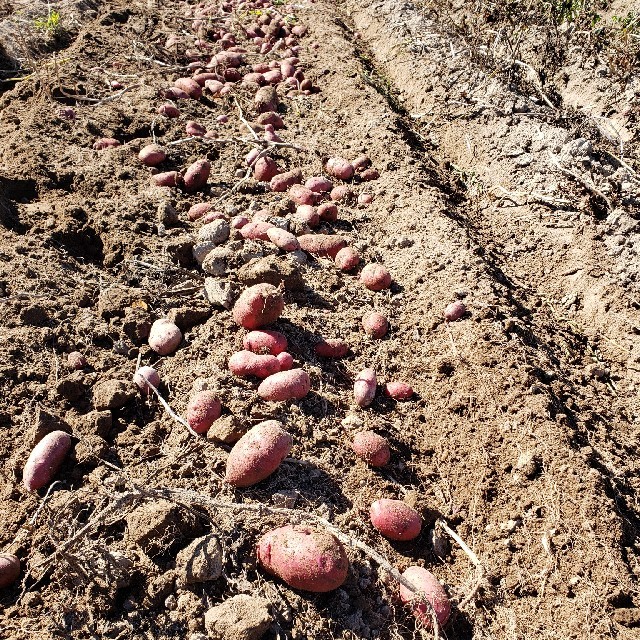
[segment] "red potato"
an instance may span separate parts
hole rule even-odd
[[[275,85],[283,81],[282,72],[278,69],[273,69],[268,71],[263,74],[264,79],[268,84]]]
[[[368,193],[362,193],[357,197],[357,202],[358,204],[367,205],[371,204],[373,201],[373,195]]]
[[[187,218],[191,221],[195,221],[201,218],[210,211],[213,207],[213,203],[198,203],[189,208],[187,214]]]
[[[335,157],[328,160],[325,166],[325,171],[331,176],[339,179],[346,180],[350,179],[354,173],[354,167],[349,161],[341,157]]]
[[[284,78],[290,78],[294,76],[296,70],[293,65],[285,61],[283,61],[280,66],[281,73]]]
[[[253,149],[253,150],[249,152],[245,158],[245,164],[248,166],[253,166],[259,157],[260,155],[260,150],[256,149]]]
[[[249,219],[244,216],[240,215],[232,218],[231,223],[231,228],[233,229],[240,230],[249,223]]]
[[[258,395],[262,398],[269,401],[278,402],[294,399],[301,399],[309,393],[310,389],[310,379],[307,373],[301,369],[292,369],[287,371],[282,371],[266,378],[258,387]]]
[[[282,461],[289,453],[293,444],[291,436],[279,421],[269,420],[256,425],[238,440],[229,454],[227,461],[225,478],[226,482],[236,487],[247,487],[255,484],[263,480],[276,471]]]
[[[174,352],[178,347],[182,340],[182,334],[179,328],[172,322],[166,319],[159,319],[154,322],[151,327],[148,340],[149,345],[154,351],[160,355],[168,355]]]
[[[362,324],[365,331],[371,337],[379,339],[385,336],[389,327],[388,319],[383,315],[377,312],[367,312],[362,319]]]
[[[350,271],[356,268],[360,262],[360,257],[357,251],[351,247],[343,247],[336,255],[334,261],[338,268],[343,271]]]
[[[294,362],[293,357],[289,353],[285,351],[280,353],[276,356],[280,364],[280,371],[289,371],[293,366]]]
[[[285,191],[295,184],[301,184],[302,180],[302,173],[300,169],[296,169],[282,173],[273,177],[270,182],[270,187],[273,192],[283,192]]]
[[[190,165],[186,171],[184,177],[184,187],[187,192],[194,192],[202,188],[206,185],[208,179],[211,171],[211,165],[209,161],[204,159],[201,159]]]
[[[302,249],[314,255],[321,256],[328,256],[334,259],[338,252],[345,247],[347,243],[346,239],[341,236],[336,235],[316,234],[307,234],[297,237]]]
[[[324,203],[319,205],[317,210],[319,215],[322,220],[330,222],[335,222],[338,218],[338,207],[333,203]]]
[[[295,203],[299,205],[313,205],[316,201],[316,194],[300,184],[294,184],[289,190],[289,198]]]
[[[369,157],[364,155],[357,158],[351,163],[355,170],[355,171],[359,172],[366,169],[371,166],[372,163]]]
[[[267,231],[275,227],[273,224],[263,221],[259,221],[255,222],[250,222],[242,227],[240,229],[240,233],[244,239],[257,240],[270,240]]]
[[[116,147],[121,146],[121,143],[117,140],[113,138],[103,138],[96,140],[93,145],[93,150],[102,150]]]
[[[245,289],[233,307],[232,314],[235,322],[248,329],[257,329],[265,325],[275,322],[279,317],[284,309],[284,300],[281,291],[269,283],[260,283]]]
[[[307,33],[308,29],[305,25],[301,24],[296,24],[298,25],[293,26],[291,30],[292,34],[298,37],[302,37]]]
[[[275,246],[284,251],[296,251],[300,249],[299,242],[295,235],[285,230],[274,227],[267,230],[267,236]]]
[[[227,83],[233,83],[242,80],[242,76],[241,72],[237,69],[233,68],[229,68],[224,70],[223,74],[225,79]]]
[[[309,205],[301,205],[296,208],[296,218],[302,222],[306,223],[310,228],[314,228],[318,226],[320,222],[320,217],[316,210],[313,206]]]
[[[270,70],[270,69],[269,65],[263,62],[261,62],[252,65],[252,70],[255,72],[260,73],[264,73]],[[274,110],[276,109],[271,109]]]
[[[219,418],[221,414],[221,403],[215,393],[206,390],[196,393],[190,400],[186,410],[186,419],[191,429],[197,433],[206,433],[209,429],[215,420]]]
[[[374,502],[371,507],[370,512],[370,518],[373,525],[383,535],[391,540],[404,541],[415,539],[420,533],[422,526],[422,519],[419,513],[414,509],[402,501],[383,498]]]
[[[178,171],[170,171],[156,174],[151,177],[152,182],[157,186],[170,187],[175,187],[180,185],[184,182],[182,176]]]
[[[144,394],[148,394],[152,393],[152,390],[148,383],[157,389],[159,388],[161,381],[160,376],[157,370],[149,366],[142,366],[134,374],[133,380],[136,385]]]
[[[80,370],[87,366],[87,361],[84,355],[77,351],[73,351],[68,354],[67,359],[67,364],[70,369]]]
[[[377,377],[374,369],[370,368],[366,368],[359,373],[354,383],[354,397],[357,405],[364,408],[372,404],[373,400],[374,400],[377,387]]]
[[[319,193],[325,193],[330,192],[333,188],[333,183],[325,177],[321,176],[310,177],[305,183],[305,186],[314,192]]]
[[[273,215],[268,209],[259,209],[253,216],[253,222],[269,222]]]
[[[372,263],[365,266],[361,272],[360,279],[367,289],[374,291],[381,291],[390,287],[392,279],[390,273],[382,264]]]
[[[300,84],[300,89],[304,94],[310,93],[313,87],[312,81],[308,79],[304,79]]]
[[[268,573],[281,579],[292,588],[317,593],[324,593],[339,588],[347,578],[349,563],[344,546],[331,533],[303,525],[287,525],[270,531],[260,538],[257,547],[257,555],[260,566]]]
[[[340,339],[326,339],[328,340],[323,340],[314,346],[314,351],[318,356],[328,358],[342,358],[348,353],[349,345],[344,341]]]
[[[202,87],[192,78],[183,77],[178,79],[174,82],[174,86],[183,91],[190,97],[194,99],[199,99],[202,95]]]
[[[282,119],[276,112],[272,111],[268,111],[260,114],[256,120],[257,123],[264,126],[267,125],[271,125],[276,129],[280,129],[284,127],[284,123]]]
[[[244,63],[244,56],[238,52],[227,51],[216,54],[212,60],[215,64],[235,68],[242,66]]]
[[[466,306],[460,301],[455,301],[447,306],[444,312],[444,317],[447,322],[455,321],[461,318],[465,315],[466,311]]]
[[[363,431],[355,434],[352,444],[352,449],[357,456],[368,464],[373,467],[380,467],[386,465],[390,459],[390,448],[387,440],[381,436],[372,431]]]
[[[177,100],[182,99],[186,100],[190,98],[189,94],[183,90],[177,87],[169,87],[165,92],[165,98],[170,99]]]
[[[213,72],[202,72],[204,73],[199,73],[193,76],[193,80],[197,82],[201,87],[204,87],[207,81],[212,80],[221,81],[223,77],[218,74]]]
[[[246,350],[234,353],[230,358],[228,364],[229,369],[233,375],[241,377],[254,376],[263,379],[280,371],[280,364],[275,355],[259,354]]]
[[[44,436],[32,451],[25,465],[23,472],[23,484],[28,491],[35,491],[48,484],[57,472],[71,448],[71,438],[69,434],[63,431],[53,431]]]
[[[7,587],[14,583],[19,578],[21,567],[19,557],[9,553],[0,553],[0,589]]]
[[[145,165],[154,167],[164,162],[167,156],[166,151],[160,146],[156,144],[150,144],[141,149],[138,155],[139,160]]]
[[[253,83],[260,86],[265,84],[264,76],[260,73],[247,73],[243,78],[242,82],[245,84]]]
[[[269,157],[261,157],[254,163],[254,179],[258,181],[269,181],[280,172],[280,171],[275,161]]]
[[[180,116],[180,110],[175,106],[171,104],[167,103],[162,105],[157,109],[157,113],[164,116],[168,118],[176,118]]]
[[[432,573],[422,567],[416,566],[410,566],[401,575],[417,589],[415,593],[403,585],[400,585],[400,597],[403,603],[412,603],[413,600],[417,600],[412,606],[413,615],[419,619],[426,630],[433,629],[432,611],[435,615],[439,626],[443,627],[449,619],[451,612],[451,605],[447,594],[443,586]],[[425,598],[427,602],[420,602],[420,598]]]
[[[217,80],[206,80],[204,85],[205,89],[211,92],[214,96],[219,95],[225,86],[224,82]]]
[[[341,202],[350,200],[353,196],[351,189],[346,185],[340,185],[331,190],[330,196],[331,200]]]
[[[411,398],[414,394],[413,388],[408,383],[397,381],[387,382],[384,388],[384,394],[389,397],[396,400],[406,400]]]
[[[379,178],[379,173],[377,169],[371,168],[365,170],[360,173],[361,180],[366,181],[370,181],[375,180]]]
[[[287,350],[288,344],[287,338],[281,333],[277,331],[267,330],[256,330],[248,333],[243,340],[243,345],[246,350],[259,354],[269,354],[275,356]]]
[[[188,136],[203,137],[207,132],[206,127],[194,121],[190,120],[186,122],[185,131]]]

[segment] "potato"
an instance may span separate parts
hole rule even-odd
[[[383,315],[377,312],[367,312],[362,319],[362,324],[365,331],[371,337],[379,339],[385,336],[389,327],[388,319]]]
[[[281,579],[292,588],[318,593],[324,593],[338,588],[345,582],[348,573],[349,561],[343,546],[331,533],[303,525],[287,525],[270,531],[261,537],[257,546],[257,555],[260,566],[268,573]]]
[[[262,481],[274,472],[289,453],[292,445],[291,435],[283,429],[283,425],[274,419],[257,424],[238,440],[229,454],[227,461],[225,478],[226,482],[236,487],[247,487]]]
[[[351,163],[355,170],[359,172],[370,167],[372,163],[369,157],[364,155],[357,158]]]
[[[264,126],[266,128],[267,125],[271,125],[275,129],[280,129],[284,127],[284,123],[282,119],[276,112],[272,111],[268,111],[260,114],[256,120],[257,124]]]
[[[204,433],[208,431],[211,426],[221,415],[221,402],[213,391],[204,390],[197,393],[190,399],[186,411],[186,419],[191,429],[197,433]]]
[[[353,193],[349,187],[345,185],[341,185],[336,187],[331,191],[330,196],[331,200],[336,201],[350,201],[353,197]]]
[[[221,82],[224,79],[219,74],[212,72],[202,72],[204,73],[199,73],[193,76],[193,80],[197,82],[201,87],[204,87],[206,82],[212,80]]]
[[[344,248],[347,243],[346,239],[338,235],[314,234],[306,234],[298,237],[301,249],[317,256],[327,256],[334,258],[340,250]]]
[[[398,541],[405,541],[414,539],[419,535],[422,527],[422,519],[419,513],[414,509],[402,501],[383,498],[378,500],[373,503],[370,509],[370,518],[374,527],[387,538]]]
[[[139,160],[145,165],[154,167],[164,162],[167,156],[166,151],[160,145],[154,144],[150,144],[141,149],[138,155]]]
[[[290,370],[293,366],[294,362],[293,357],[289,353],[285,351],[280,353],[276,356],[280,364],[280,371],[286,371]]]
[[[354,397],[357,405],[361,407],[366,407],[372,404],[375,396],[377,385],[377,377],[374,369],[370,368],[366,368],[359,373],[354,383]]]
[[[183,181],[182,175],[176,171],[165,172],[156,174],[151,177],[152,182],[158,186],[175,187],[181,185]]]
[[[447,306],[444,312],[444,317],[446,321],[450,322],[455,321],[461,318],[465,315],[466,311],[466,306],[460,301],[455,301]]]
[[[177,87],[169,87],[165,92],[164,97],[171,100],[179,100],[183,99],[186,100],[190,98],[189,94],[183,90]]]
[[[184,184],[186,192],[194,192],[204,187],[206,184],[210,174],[211,169],[211,165],[209,161],[204,159],[200,159],[189,166],[184,175]]]
[[[194,121],[190,120],[186,122],[185,131],[188,136],[203,137],[207,131],[206,127]]]
[[[321,176],[310,177],[305,183],[305,186],[312,191],[316,193],[325,193],[330,192],[333,188],[333,183],[325,177]]]
[[[392,280],[389,271],[381,264],[372,263],[365,266],[362,271],[360,277],[361,282],[365,285],[365,287],[373,291],[380,291],[389,288]]]
[[[33,449],[25,465],[23,472],[23,484],[28,491],[35,491],[48,484],[58,470],[68,453],[72,444],[70,435],[63,431],[53,431],[44,436]]]
[[[304,204],[297,207],[295,215],[296,219],[299,220],[307,225],[311,228],[314,228],[318,226],[320,222],[320,217],[316,210],[313,206]]]
[[[274,225],[270,223],[262,221],[255,222],[250,222],[242,227],[241,226],[240,233],[244,239],[255,240],[264,240],[268,241],[269,237],[267,233],[268,229],[274,228]]]
[[[179,328],[172,322],[166,319],[159,319],[154,322],[151,327],[148,340],[149,345],[154,351],[160,355],[168,355],[174,352],[178,347],[182,340],[182,334]]]
[[[157,113],[164,116],[168,118],[176,118],[180,116],[180,110],[176,106],[169,103],[158,106]]]
[[[334,261],[336,266],[343,271],[350,271],[356,268],[360,262],[360,257],[357,251],[351,247],[343,247],[336,255]]]
[[[142,366],[134,374],[133,380],[136,385],[143,393],[148,394],[152,393],[152,388],[146,383],[148,382],[157,389],[159,388],[161,381],[158,371],[152,367],[148,366]]]
[[[276,402],[285,401],[291,399],[301,399],[309,393],[310,389],[310,379],[307,373],[301,369],[292,369],[287,371],[282,371],[266,378],[258,387],[258,395],[265,400]]]
[[[275,246],[284,251],[296,251],[300,249],[300,245],[298,240],[295,235],[283,229],[272,227],[267,230],[267,236]]]
[[[271,86],[266,86],[260,88],[256,93],[254,99],[254,103],[257,113],[277,112],[278,108],[278,96],[275,88]],[[268,68],[263,71],[254,70],[256,73],[260,74],[264,81],[264,72],[268,71]]]
[[[269,157],[261,157],[254,163],[254,179],[257,181],[270,181],[274,176],[278,175],[280,171],[275,161]]]
[[[77,351],[73,351],[68,354],[67,359],[67,366],[71,369],[80,370],[87,366],[87,361],[84,355]]]
[[[215,96],[220,95],[222,91],[226,85],[223,81],[216,79],[210,79],[205,81],[205,86],[204,84],[205,89],[211,92]]]
[[[233,308],[232,312],[235,322],[248,329],[256,329],[276,321],[284,309],[284,299],[279,289],[268,283],[260,283],[247,288],[240,296]]]
[[[198,203],[191,206],[187,213],[187,218],[191,221],[195,221],[201,218],[213,208],[213,203]]]
[[[338,210],[337,206],[333,203],[324,203],[319,205],[317,210],[319,215],[321,219],[330,222],[335,222],[338,218]]]
[[[7,587],[14,583],[19,578],[21,566],[19,558],[13,554],[7,553],[0,553],[0,589]]]
[[[404,400],[409,399],[413,396],[414,392],[413,388],[408,383],[397,381],[391,381],[386,384],[384,388],[384,394],[389,397],[396,400]]]
[[[268,354],[276,356],[281,353],[286,351],[288,346],[287,338],[280,332],[268,330],[256,330],[248,333],[243,340],[243,345],[246,350],[259,354]]]
[[[314,346],[314,351],[318,356],[328,358],[340,358],[345,356],[349,349],[349,345],[344,341],[340,339],[326,339],[328,340],[323,340]]]
[[[240,215],[232,218],[231,223],[231,228],[236,230],[240,230],[250,222],[248,218],[244,216]]]
[[[339,157],[335,157],[328,160],[325,166],[325,171],[331,176],[343,180],[348,180],[353,176],[354,172],[353,165],[346,159]]]
[[[264,78],[263,74],[259,73],[251,72],[244,75],[242,79],[242,85],[255,84],[262,87],[266,82]]]
[[[183,77],[178,79],[174,82],[174,86],[183,91],[190,97],[194,99],[199,99],[202,95],[202,87],[192,78]]]
[[[295,184],[302,184],[302,173],[300,169],[295,169],[290,171],[279,174],[273,177],[270,182],[270,187],[273,192],[284,192]]]
[[[361,204],[367,206],[373,202],[373,195],[369,193],[362,193],[358,195],[357,202],[359,204]]]
[[[254,376],[263,379],[271,375],[280,371],[280,364],[278,360],[274,355],[266,354],[257,354],[251,351],[244,350],[231,355],[228,363],[229,369],[233,375],[242,377],[247,376]]]
[[[386,439],[372,431],[366,431],[358,432],[354,437],[352,444],[352,448],[356,455],[372,467],[378,467],[386,465],[390,459],[390,448]]]
[[[417,592],[413,592],[403,585],[400,585],[400,597],[403,603],[409,603],[413,600],[419,600],[420,596],[424,597],[431,606],[424,602],[415,602],[412,606],[412,612],[421,622],[425,629],[429,630],[433,628],[432,609],[435,614],[438,623],[442,628],[447,622],[451,613],[451,604],[444,588],[434,575],[422,567],[416,566],[410,566],[401,575],[416,588]]]
[[[301,205],[311,205],[315,204],[317,194],[316,194],[301,184],[295,184],[289,188],[289,198],[295,203]]]
[[[98,150],[102,150],[116,147],[121,145],[120,141],[113,138],[103,138],[96,140],[93,145],[93,149]]]
[[[280,83],[283,79],[281,71],[278,69],[273,69],[263,74],[264,80],[269,84],[274,85]]]
[[[360,173],[360,178],[364,181],[368,181],[375,180],[379,178],[379,173],[377,169],[371,168],[365,170]]]

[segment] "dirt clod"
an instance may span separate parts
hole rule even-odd
[[[263,637],[273,620],[270,614],[269,602],[264,599],[241,594],[231,598],[207,611],[205,615],[205,626],[210,640],[259,640]]]

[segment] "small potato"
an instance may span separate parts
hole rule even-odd
[[[268,330],[256,330],[248,333],[243,340],[243,345],[246,350],[259,354],[268,354],[276,356],[281,353],[286,351],[288,346],[287,338],[280,332]]]
[[[182,334],[179,328],[172,322],[166,319],[159,319],[154,322],[151,327],[148,340],[149,345],[154,351],[160,355],[168,355],[174,352],[178,347],[182,340]]]
[[[236,230],[240,230],[250,222],[248,218],[244,216],[240,215],[232,218],[231,223],[231,228]]]
[[[335,157],[328,160],[325,166],[325,172],[329,175],[342,180],[348,180],[353,176],[354,172],[353,165],[346,159],[339,157]]]
[[[318,226],[320,222],[320,217],[316,209],[310,205],[304,204],[297,207],[295,215],[297,219],[309,226],[310,228],[314,228]]]
[[[358,375],[354,383],[354,397],[357,405],[364,408],[372,404],[373,400],[374,400],[377,387],[377,377],[374,369],[368,368],[361,371]]]
[[[340,250],[344,248],[347,243],[346,239],[341,236],[336,235],[316,234],[306,234],[298,237],[301,249],[317,256],[327,256],[334,258]]]
[[[264,73],[263,76],[264,79],[268,84],[275,85],[283,81],[282,72],[278,69],[273,69],[269,71]]]
[[[113,138],[103,138],[96,140],[93,145],[93,149],[98,150],[102,150],[116,147],[121,145],[120,141]]]
[[[369,157],[364,155],[357,158],[352,163],[353,168],[354,166],[355,171],[359,172],[366,169],[370,167],[372,163]]]
[[[167,156],[166,151],[160,145],[154,144],[150,144],[141,149],[138,156],[140,161],[145,165],[154,167],[164,162]]]
[[[414,509],[402,501],[383,498],[374,502],[371,507],[370,512],[370,518],[373,525],[383,535],[391,540],[404,541],[415,539],[420,533],[422,526],[422,519],[419,513]]]
[[[73,351],[68,354],[67,359],[67,366],[72,369],[76,370],[80,370],[87,366],[87,361],[84,355],[77,351]]]
[[[186,192],[194,192],[204,187],[206,184],[210,174],[211,168],[211,163],[207,160],[201,159],[189,166],[184,175],[184,184]]]
[[[259,73],[251,72],[253,73],[248,73],[243,76],[242,83],[244,85],[251,84],[255,84],[261,86],[265,84],[265,80],[263,74]]]
[[[344,341],[340,339],[326,339],[328,340],[323,340],[314,346],[314,351],[318,356],[328,358],[339,358],[343,357],[348,353],[349,345]]]
[[[204,433],[208,431],[211,426],[221,415],[221,403],[215,393],[205,390],[195,394],[190,400],[186,410],[186,419],[191,429],[197,433]]]
[[[222,90],[226,86],[224,82],[218,79],[207,79],[204,86],[206,90],[210,91],[213,96],[220,95]]]
[[[390,459],[390,448],[387,440],[383,437],[372,431],[363,431],[355,434],[352,444],[352,449],[357,456],[368,464],[373,467],[380,467],[386,465]]]
[[[416,593],[400,584],[400,597],[403,603],[408,603],[417,600],[412,606],[413,615],[419,619],[426,630],[433,629],[432,608],[439,626],[443,627],[447,622],[451,613],[451,605],[447,594],[444,588],[434,575],[422,567],[416,566],[410,566],[401,575],[416,588]],[[424,597],[431,606],[424,602],[420,602],[420,597]]]
[[[227,461],[225,478],[226,482],[236,487],[248,487],[263,480],[276,471],[281,462],[289,453],[292,446],[292,439],[290,434],[283,429],[283,425],[277,420],[269,420],[256,425],[238,440],[229,454]]]
[[[305,186],[312,191],[316,193],[326,193],[330,192],[333,188],[333,183],[325,177],[319,176],[309,178],[305,183]]]
[[[263,126],[270,125],[274,127],[274,129],[281,129],[284,127],[284,123],[282,119],[276,112],[272,111],[268,111],[260,114],[256,120],[257,123]]]
[[[148,366],[142,366],[134,374],[133,380],[136,385],[144,394],[148,394],[152,393],[152,390],[148,383],[157,389],[159,388],[161,381],[158,371],[152,367]]]
[[[165,172],[156,174],[151,177],[153,183],[158,186],[169,187],[173,187],[180,186],[183,182],[182,176],[179,172],[175,171]]]
[[[7,553],[0,553],[0,589],[7,587],[14,583],[19,578],[21,567],[19,558],[13,554]]]
[[[260,566],[268,573],[281,579],[292,588],[318,593],[324,593],[336,589],[342,585],[347,578],[349,563],[344,547],[333,535],[325,531],[302,525],[287,525],[267,532],[259,541],[257,547],[257,555]]]
[[[411,398],[414,394],[413,388],[408,383],[397,381],[391,381],[386,384],[384,388],[384,394],[389,397],[396,400],[406,400]]]
[[[455,321],[461,318],[465,315],[466,311],[466,306],[460,301],[455,301],[447,306],[444,312],[444,317],[447,322]]]
[[[276,356],[265,354],[257,354],[251,351],[244,350],[231,355],[228,363],[229,369],[232,374],[240,377],[253,376],[263,379],[280,371],[280,364]]]
[[[254,163],[254,180],[267,182],[280,173],[280,171],[275,161],[269,157],[261,157]]]
[[[274,225],[270,223],[262,221],[258,221],[256,222],[250,222],[242,227],[240,229],[240,233],[244,239],[255,240],[262,240],[269,241],[268,230],[274,228]]]
[[[275,246],[284,251],[296,251],[300,249],[300,245],[297,237],[290,232],[274,227],[267,230],[267,236]]]
[[[278,402],[285,401],[291,399],[301,399],[309,393],[310,389],[310,379],[307,373],[301,369],[293,369],[286,371],[282,371],[266,378],[258,387],[258,395],[262,398],[269,401]]]
[[[341,270],[347,272],[356,268],[360,262],[360,257],[357,251],[351,247],[343,247],[336,255],[334,261],[336,266]]]
[[[176,118],[180,116],[180,110],[175,106],[169,103],[167,103],[162,105],[157,109],[157,113],[164,116],[168,118]]]
[[[361,180],[366,181],[370,181],[375,180],[379,178],[379,173],[377,169],[371,168],[365,170],[360,173]]]
[[[193,76],[193,79],[202,87],[204,87],[207,81],[212,80],[221,81],[223,77],[216,73],[210,72],[202,72],[204,73],[199,73]]]
[[[379,339],[385,336],[389,327],[388,319],[383,315],[377,312],[367,312],[362,319],[362,324],[366,334],[374,338]]]
[[[357,202],[359,204],[361,204],[367,206],[373,202],[373,195],[368,193],[362,193],[358,195]]]
[[[285,351],[280,353],[276,356],[280,364],[280,371],[289,371],[293,366],[294,362],[293,357],[289,353]]]
[[[373,291],[381,291],[390,287],[392,279],[390,273],[382,264],[372,263],[365,266],[361,272],[360,279],[366,288]]]
[[[28,491],[35,491],[49,483],[56,473],[70,450],[72,444],[70,435],[63,431],[53,431],[44,436],[32,451],[25,465],[23,472],[23,484]]]
[[[189,94],[183,90],[177,87],[169,87],[164,93],[164,97],[171,100],[186,100],[190,98]]]
[[[233,308],[232,314],[235,322],[248,329],[256,329],[276,321],[284,309],[284,299],[279,289],[268,283],[260,283],[246,289],[240,296]]]
[[[268,86],[260,88],[256,93],[254,98],[254,102],[256,110],[259,113],[277,112],[278,108],[278,96],[275,88]],[[263,71],[259,72],[255,70],[258,75],[259,73],[264,81],[264,72],[269,70],[268,68]]]
[[[353,193],[349,187],[345,185],[341,185],[336,187],[331,191],[330,196],[331,200],[336,201],[343,202],[341,201],[347,202],[353,198]]]
[[[290,171],[279,174],[273,177],[270,182],[270,187],[273,192],[284,192],[295,184],[302,184],[302,173],[300,169],[295,169]]]
[[[295,203],[299,205],[314,205],[316,201],[316,194],[301,184],[295,184],[289,188],[289,198]]]
[[[205,135],[207,131],[204,126],[194,121],[190,120],[186,122],[185,131],[188,136],[201,137]]]
[[[202,87],[192,78],[188,78],[179,78],[174,82],[174,86],[188,94],[191,98],[195,99],[199,99],[202,95]]]
[[[187,213],[187,218],[191,221],[195,221],[201,218],[213,208],[213,203],[197,203],[190,208]]]
[[[320,217],[323,221],[333,222],[337,221],[338,217],[338,207],[333,203],[324,203],[319,205],[317,210]]]

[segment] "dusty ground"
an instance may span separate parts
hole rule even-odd
[[[284,139],[305,150],[280,149],[279,163],[317,175],[326,156],[369,154],[381,178],[352,188],[375,195],[370,207],[340,205],[340,220],[324,230],[346,235],[367,261],[383,262],[395,278],[391,291],[374,294],[321,258],[298,266],[305,288],[287,292],[285,314],[275,326],[289,337],[291,353],[312,377],[312,393],[300,402],[274,406],[257,400],[255,383],[234,380],[225,363],[243,339],[229,312],[208,302],[191,249],[198,226],[184,215],[191,204],[211,198],[229,215],[282,206],[282,198],[252,183],[233,193],[248,145],[189,142],[172,146],[168,165],[181,168],[204,155],[214,164],[208,193],[193,196],[152,186],[136,155],[154,134],[162,144],[183,138],[185,120],[196,119],[228,138],[247,136],[234,99],[250,113],[252,93],[240,87],[232,97],[180,102],[182,117],[173,121],[157,117],[158,91],[180,76],[184,58],[162,48],[167,36],[177,31],[193,42],[186,6],[147,2],[60,5],[63,32],[44,33],[19,6],[3,9],[6,64],[0,108],[0,313],[6,329],[0,344],[2,455],[0,547],[22,558],[22,581],[2,594],[1,635],[12,638],[199,638],[206,608],[241,593],[268,598],[274,619],[266,638],[413,638],[424,634],[396,598],[397,589],[364,554],[350,548],[351,571],[343,589],[319,597],[295,592],[257,570],[252,549],[258,536],[283,518],[239,512],[161,491],[178,488],[228,503],[288,504],[321,517],[382,553],[397,568],[424,564],[444,583],[457,607],[443,635],[450,639],[637,638],[640,632],[638,471],[640,348],[638,123],[640,88],[633,37],[623,71],[618,40],[590,49],[576,27],[554,31],[542,22],[523,33],[515,56],[499,12],[493,18],[468,4],[349,1],[298,4],[290,9],[310,30],[298,55],[320,92],[283,99]],[[184,411],[192,389],[205,383],[219,391],[226,411],[246,426],[268,417],[283,419],[294,438],[293,460],[253,489],[233,491],[222,483],[227,450],[209,438],[196,440],[155,402],[136,394],[130,383],[138,358],[161,371],[164,396],[177,413]],[[78,439],[50,494],[28,494],[21,485],[22,468],[35,440],[53,427],[68,430]],[[402,498],[422,509],[427,525],[417,542],[389,544],[368,524],[368,505],[381,496]],[[224,547],[224,577],[209,583],[180,587],[174,572],[176,553],[204,531],[216,532]],[[397,404],[380,396],[368,411],[352,407],[352,378],[365,366],[376,367],[380,380],[405,379],[416,388],[416,400]],[[357,461],[347,445],[361,423],[388,437],[394,450],[390,466],[376,473]],[[159,359],[145,343],[144,328],[167,313],[178,319],[186,339],[175,355]],[[443,517],[480,558],[482,577],[455,541],[436,554],[431,533],[436,517]],[[382,342],[364,338],[359,319],[369,307],[386,312],[393,328]],[[346,338],[350,357],[332,364],[313,355],[317,336]],[[105,381],[126,380],[122,406],[103,409]],[[470,313],[460,322],[444,324],[441,311],[455,298],[463,299]],[[90,364],[83,371],[69,371],[65,354],[82,351]],[[117,137],[124,145],[104,152],[91,149],[96,137]],[[172,225],[158,219],[158,207],[171,202],[181,216]],[[619,4],[602,13],[605,21],[634,9]],[[75,121],[58,116],[64,105],[76,109]],[[550,34],[569,46],[560,57]],[[477,48],[494,42],[490,60]],[[115,79],[128,91],[109,87]]]

